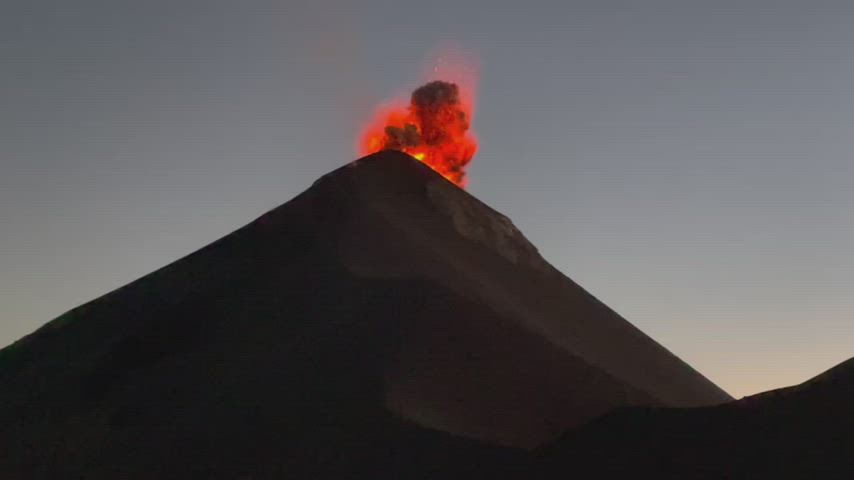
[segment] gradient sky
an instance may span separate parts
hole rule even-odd
[[[354,158],[354,138],[377,102],[418,86],[431,55],[442,45],[454,44],[476,55],[480,73],[475,127],[482,146],[470,169],[470,192],[509,216],[555,266],[736,397],[800,382],[854,354],[854,2],[763,1],[592,1],[579,2],[339,1],[6,1],[0,12],[0,343],[8,344],[64,311],[116,288],[201,247],[297,195],[319,176]]]

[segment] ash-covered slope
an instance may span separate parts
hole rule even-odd
[[[510,221],[404,153],[382,151],[326,175],[306,192],[243,228],[185,258],[60,317],[0,353],[0,476],[74,476],[126,477],[210,472],[259,475],[280,472],[316,478],[355,471],[368,476],[430,474],[445,468],[461,471],[485,458],[508,453],[446,434],[511,446],[532,447],[619,405],[697,406],[728,401],[728,395],[547,264]]]
[[[570,479],[568,473],[619,478],[624,476],[666,479],[719,479],[723,478],[766,479],[845,479],[854,478],[854,357],[820,375],[799,385],[766,392],[720,406],[688,409],[635,407],[614,412],[570,432],[552,445],[542,449],[538,464],[541,478]]]
[[[350,187],[360,208],[339,239],[339,248],[351,273],[363,278],[420,278],[453,292],[480,309],[474,312],[443,297],[427,303],[431,310],[404,335],[395,366],[386,372],[386,403],[397,413],[434,428],[511,445],[532,447],[574,425],[622,404],[646,404],[689,406],[714,404],[729,400],[729,396],[548,264],[507,218],[408,157],[390,152],[383,157],[367,158],[348,173]],[[367,225],[374,233],[363,239]],[[330,180],[339,181],[337,171]]]

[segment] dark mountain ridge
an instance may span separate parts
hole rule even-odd
[[[538,451],[539,473],[545,478],[565,478],[568,471],[584,475],[594,474],[609,477],[635,476],[668,479],[686,478],[699,479],[739,478],[752,479],[799,479],[810,478],[837,479],[854,478],[854,357],[804,383],[751,396],[723,405],[690,409],[637,407],[620,409],[569,432],[553,444]]]

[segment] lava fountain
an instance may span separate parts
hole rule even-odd
[[[477,152],[477,141],[470,130],[473,107],[471,92],[462,92],[456,83],[434,80],[414,90],[408,105],[390,105],[379,109],[374,119],[363,132],[359,146],[360,154],[365,155],[388,149],[403,151],[424,163],[461,188],[466,184],[466,167]]]

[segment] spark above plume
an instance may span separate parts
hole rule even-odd
[[[466,167],[476,153],[478,143],[469,131],[472,108],[472,103],[462,96],[458,84],[437,80],[421,86],[412,93],[409,105],[404,107],[390,108],[380,114],[365,131],[360,149],[362,154],[369,154],[388,149],[403,151],[429,166],[449,180],[463,188],[466,183]]]

